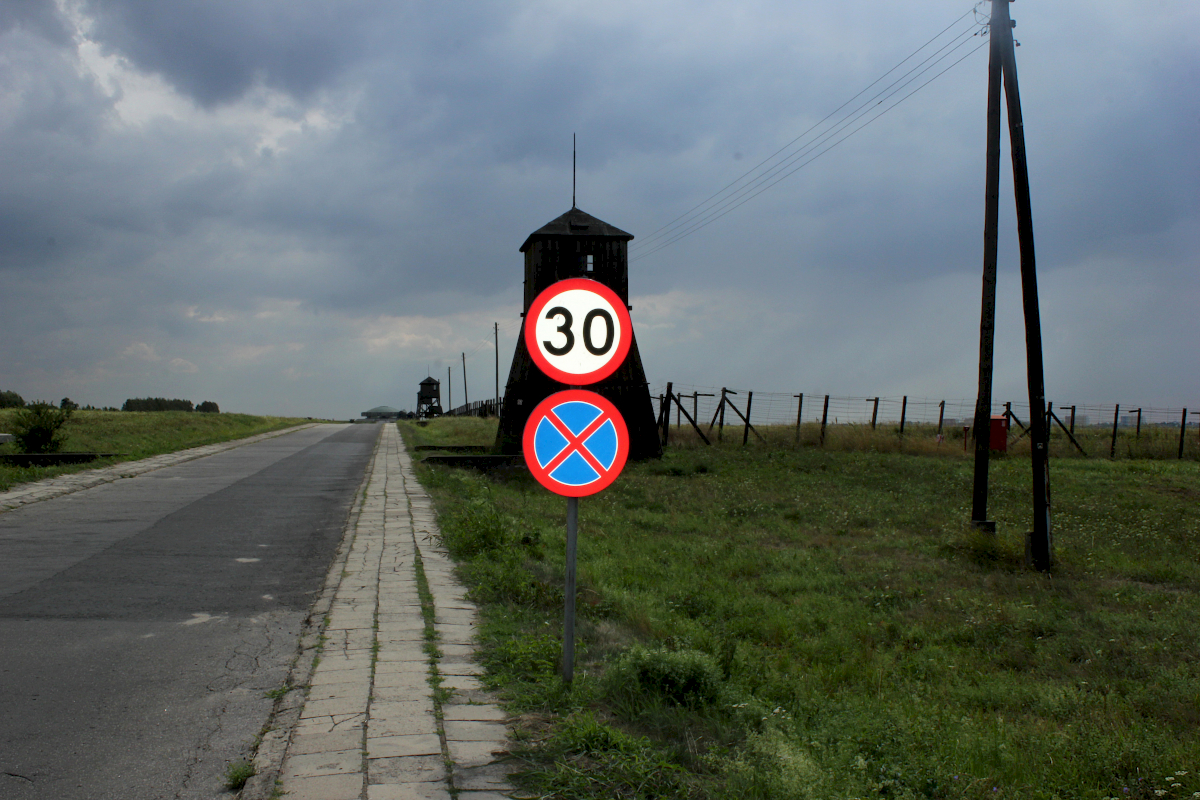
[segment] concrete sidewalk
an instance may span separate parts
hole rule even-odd
[[[298,687],[282,700],[272,729],[263,739],[256,763],[258,773],[245,787],[243,798],[266,798],[281,790],[289,800],[449,800],[453,793],[464,800],[498,800],[514,791],[507,781],[505,715],[478,683],[479,668],[473,661],[476,611],[452,576],[453,564],[440,545],[431,500],[416,481],[395,424],[385,424],[330,580],[314,615],[328,622],[308,635],[293,676]],[[424,617],[419,587],[424,580],[432,600],[432,620]],[[427,642],[436,645],[440,659],[427,653]]]

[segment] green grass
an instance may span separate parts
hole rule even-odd
[[[405,422],[406,440],[410,446],[467,445],[492,445],[495,439],[497,423],[496,419],[463,416],[461,417],[444,417],[429,421]]]
[[[232,763],[227,766],[225,784],[227,789],[231,791],[237,791],[243,788],[246,782],[254,775],[256,771],[252,762],[243,759]]]
[[[520,717],[525,788],[546,797],[851,798],[1184,798],[1200,790],[1200,477],[1196,461],[1056,458],[1051,465],[1057,567],[1051,576],[1023,568],[1023,532],[1029,528],[1029,461],[1014,457],[993,460],[990,504],[999,532],[993,539],[969,528],[970,458],[873,451],[829,451],[789,445],[785,431],[764,431],[777,444],[741,447],[740,431],[719,447],[673,445],[662,460],[631,464],[612,488],[580,501],[577,679],[566,687],[558,676],[566,502],[520,474],[491,479],[468,471],[420,468],[420,477],[437,501],[441,530],[474,597],[483,604],[483,635],[488,678]]]
[[[241,414],[216,414],[188,412],[116,412],[75,411],[66,427],[67,439],[63,451],[121,453],[121,458],[102,459],[88,463],[41,468],[22,468],[0,465],[0,492],[17,484],[175,451],[245,437],[304,423],[306,419],[256,416]],[[0,432],[8,432],[10,419],[16,409],[0,409]],[[14,452],[12,443],[0,444],[0,452]]]

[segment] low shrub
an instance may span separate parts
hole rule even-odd
[[[722,685],[722,672],[715,659],[705,653],[694,650],[673,650],[635,645],[617,657],[604,678],[610,694],[635,701],[638,695],[647,700],[698,709],[711,704],[719,697]]]
[[[66,434],[62,430],[71,417],[72,408],[60,409],[40,400],[16,412],[11,419],[10,425],[17,449],[23,453],[35,454],[59,452],[66,440]]]

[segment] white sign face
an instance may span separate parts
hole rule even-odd
[[[612,290],[596,281],[580,278],[562,280],[543,291],[531,305],[525,324],[526,344],[536,364],[548,376],[568,385],[588,385],[609,376],[624,362],[632,340],[632,324],[626,307]]]

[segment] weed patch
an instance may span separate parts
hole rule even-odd
[[[226,770],[225,779],[225,785],[228,790],[233,791],[239,791],[245,784],[255,773],[255,768],[252,762],[242,759],[228,765]]]

